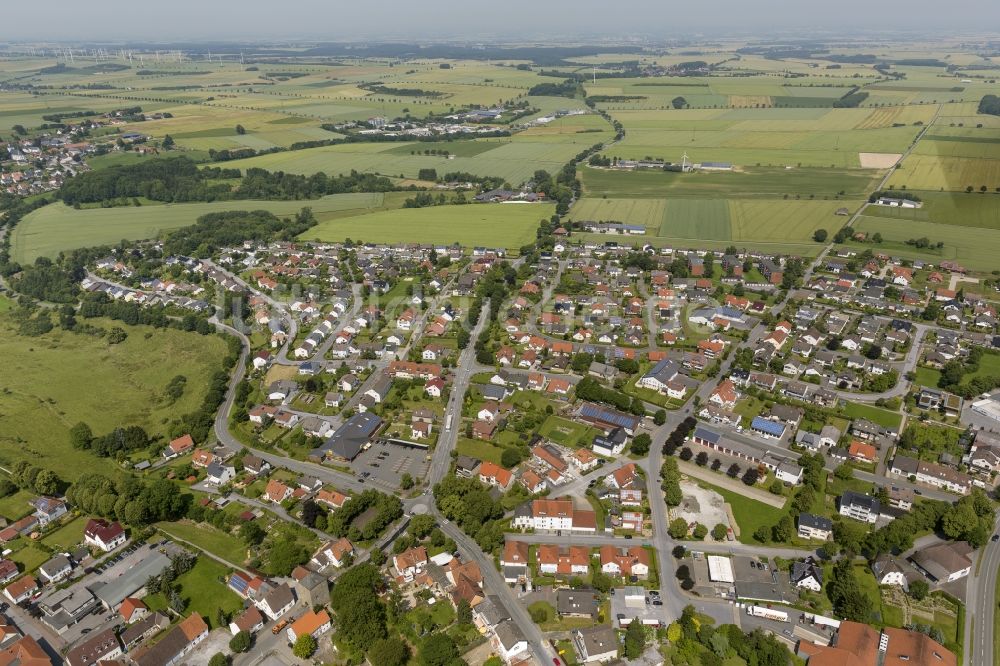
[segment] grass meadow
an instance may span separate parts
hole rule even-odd
[[[168,422],[174,417],[199,408],[210,376],[217,368],[226,347],[221,337],[203,336],[171,329],[159,330],[143,326],[126,327],[129,334],[124,342],[111,346],[102,338],[57,330],[40,337],[23,337],[14,331],[6,316],[0,316],[0,354],[5,360],[5,370],[0,380],[0,466],[6,467],[23,459],[54,471],[64,479],[72,480],[84,472],[100,469],[114,474],[115,464],[70,447],[68,430],[80,420],[89,424],[95,434],[103,434],[120,425],[142,425],[151,435],[164,434]],[[176,402],[170,405],[163,393],[169,381],[178,374],[188,378],[186,391]],[[88,323],[108,328],[119,323],[92,319]]]
[[[457,242],[466,246],[481,245],[515,249],[533,241],[539,221],[550,218],[554,211],[554,206],[549,204],[470,204],[464,205],[388,210],[324,221],[301,235],[301,240],[341,241],[347,238],[376,243],[404,243],[413,242],[443,244]]]
[[[255,201],[251,200],[145,205],[138,207],[94,208],[77,210],[61,203],[54,203],[32,212],[15,227],[12,234],[13,256],[20,263],[29,263],[39,256],[53,257],[61,251],[82,247],[116,243],[122,239],[137,240],[156,237],[166,231],[194,224],[199,217],[209,213],[233,210],[268,210],[278,215],[293,215],[305,207],[310,207],[319,220],[325,219],[328,215],[348,211],[361,211],[381,207],[385,198],[382,193],[352,193],[327,196],[316,200],[275,201]]]
[[[605,131],[582,130],[574,133],[557,133],[545,135],[489,138],[443,144],[454,156],[424,155],[427,143],[352,143],[270,154],[223,163],[225,167],[245,169],[257,167],[269,170],[303,174],[322,172],[332,175],[353,171],[368,172],[395,177],[416,178],[421,169],[434,168],[440,176],[448,172],[467,172],[482,176],[498,176],[515,185],[527,181],[537,169],[543,169],[555,173],[579,152],[611,137],[610,126],[604,123]]]

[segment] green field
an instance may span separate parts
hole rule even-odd
[[[882,251],[909,258],[920,258],[934,263],[944,260],[954,260],[969,268],[981,270],[994,270],[997,266],[997,257],[1000,250],[1000,230],[983,228],[936,224],[931,222],[892,219],[863,215],[856,221],[855,228],[870,235],[880,232],[885,242],[878,248]],[[920,250],[905,243],[906,240],[927,237],[932,243],[943,242],[944,246],[941,250],[933,249]]]
[[[59,552],[68,552],[83,542],[83,535],[88,519],[82,515],[55,529],[40,540],[47,546]]]
[[[845,207],[852,211],[859,205],[859,201],[828,200],[738,199],[697,199],[691,198],[649,199],[643,198],[621,199],[585,198],[571,208],[570,217],[574,220],[613,221],[647,226],[647,235],[633,237],[629,240],[656,243],[651,237],[673,241],[698,241],[735,242],[739,244],[810,244],[815,229],[824,228],[832,232],[844,225],[846,218],[835,214],[838,209]]]
[[[744,543],[754,544],[758,543],[753,538],[753,533],[762,526],[770,528],[778,522],[785,513],[783,509],[773,507],[701,480],[695,480],[698,485],[716,491],[731,506],[733,514],[740,529],[740,535],[739,540]]]
[[[875,423],[885,427],[898,428],[901,422],[902,418],[901,414],[876,407],[854,402],[847,402],[844,408],[844,413],[851,419],[865,418]]]
[[[242,607],[240,598],[227,587],[225,579],[229,572],[226,567],[206,557],[202,556],[197,559],[193,568],[176,579],[176,583],[180,588],[179,594],[186,602],[185,613],[197,612],[202,616],[211,628],[219,628],[218,611],[222,609],[228,616],[237,613]],[[154,595],[149,595],[143,598],[150,610],[165,611],[168,605],[166,597],[162,592]]]
[[[303,174],[322,172],[333,175],[354,170],[415,179],[420,169],[434,168],[440,176],[448,172],[467,172],[482,176],[497,176],[517,185],[530,179],[535,170],[542,169],[555,173],[579,152],[611,137],[610,127],[605,124],[606,131],[566,134],[534,135],[479,139],[472,142],[445,144],[444,148],[453,153],[452,157],[420,154],[427,148],[425,143],[353,143],[271,154],[223,163],[228,168],[246,169],[253,167]]]
[[[236,566],[243,566],[247,556],[247,550],[243,543],[236,537],[205,523],[194,523],[186,520],[169,523],[157,523],[156,527],[169,536],[185,541]]]
[[[125,327],[129,334],[126,341],[110,347],[105,339],[59,330],[34,338],[17,335],[4,316],[0,318],[0,354],[5,360],[5,371],[0,379],[0,466],[7,467],[22,459],[54,471],[64,479],[72,480],[85,472],[98,470],[113,474],[118,466],[70,446],[68,431],[79,420],[88,423],[95,434],[105,434],[120,425],[142,425],[152,435],[163,435],[170,419],[199,408],[210,376],[217,368],[227,346],[219,336],[202,336],[173,329],[159,330],[143,326]],[[178,401],[170,405],[162,395],[169,381],[178,374],[188,377],[187,389]],[[108,321],[90,320],[86,323],[110,327]]]
[[[993,229],[1000,229],[1000,197],[993,193],[945,193],[921,191],[914,193],[921,197],[923,204],[920,208],[909,209],[870,205],[865,210],[865,216],[901,220]],[[946,229],[941,233],[949,233]]]
[[[657,198],[683,196],[698,197],[762,198],[768,199],[799,196],[803,198],[832,198],[860,199],[873,189],[877,181],[876,173],[868,170],[748,167],[742,171],[681,173],[657,171],[632,172],[585,167],[580,170],[586,194],[590,196],[627,199],[634,198]]]
[[[312,208],[318,219],[324,219],[334,214],[382,207],[384,196],[380,192],[332,195],[313,200],[281,201],[259,201],[251,200],[153,205],[134,207],[76,209],[57,203],[43,207],[26,216],[14,229],[12,234],[13,254],[16,260],[23,263],[29,263],[39,256],[53,257],[61,251],[82,247],[116,243],[122,239],[137,240],[155,237],[165,231],[194,224],[198,217],[209,213],[232,210],[267,210],[279,215],[293,215],[306,206]]]
[[[518,248],[533,241],[540,220],[547,219],[554,213],[554,206],[549,204],[469,204],[380,211],[368,214],[324,221],[302,234],[301,239],[308,241],[342,241],[347,238],[376,243],[408,243],[412,242],[442,244],[459,243],[466,246],[480,246]]]
[[[0,499],[0,515],[9,522],[13,522],[33,512],[33,507],[27,503],[36,497],[36,495],[26,490],[18,490],[12,494]]]
[[[664,217],[657,235],[664,237],[690,238],[710,240],[731,240],[733,236],[730,214],[729,203],[723,199],[673,199],[667,201]]]
[[[914,190],[939,190],[960,192],[971,186],[977,192],[981,186],[986,186],[988,191],[994,191],[1000,184],[1000,144],[989,144],[984,151],[992,154],[993,159],[988,159],[975,157],[913,154],[906,158],[898,169],[894,171],[888,183],[898,188],[904,188]]]

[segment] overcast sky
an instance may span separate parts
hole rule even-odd
[[[355,0],[93,0],[46,0],[41,12],[37,3],[9,0],[3,2],[0,40],[47,39],[83,41],[99,39],[118,41],[148,40],[311,39],[339,40],[382,37],[396,39],[463,38],[471,39],[551,36],[600,35],[617,38],[636,35],[668,37],[686,33],[707,35],[735,31],[762,34],[799,29],[838,32],[861,29],[875,30],[978,31],[1000,27],[1000,3],[995,0],[950,0],[945,6],[925,0],[702,0],[698,2],[679,0],[506,0],[499,2],[460,2],[453,0],[384,0],[366,3]]]

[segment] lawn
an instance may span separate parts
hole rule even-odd
[[[41,540],[43,544],[60,552],[67,552],[83,542],[83,534],[88,518],[83,516],[79,516],[55,530],[45,535]]]
[[[31,572],[54,556],[51,552],[42,549],[32,542],[24,537],[21,537],[20,542],[24,544],[23,547],[18,548],[16,544],[9,544],[5,547],[13,547],[15,550],[8,558],[19,564],[21,572]]]
[[[0,514],[10,522],[17,520],[33,512],[34,508],[28,504],[29,500],[36,498],[36,494],[23,490],[18,490],[12,494],[0,499]]]
[[[485,246],[515,249],[533,241],[540,220],[550,218],[555,208],[548,204],[471,204],[463,205],[385,210],[363,215],[323,221],[301,235],[300,239],[332,242],[350,239],[378,243],[406,243],[413,242],[443,244],[458,243],[465,246]]]
[[[157,523],[156,527],[169,536],[191,543],[192,545],[235,565],[242,566],[247,556],[247,550],[243,543],[236,537],[205,523],[196,523],[186,520],[175,522]]]
[[[239,597],[229,589],[225,582],[230,570],[223,565],[205,557],[199,557],[192,569],[178,578],[175,583],[180,587],[179,595],[186,601],[185,615],[194,612],[200,613],[211,628],[218,628],[218,612],[221,608],[229,617],[238,612],[243,606]],[[167,598],[161,593],[145,596],[144,601],[151,610],[163,610],[167,608]]]
[[[361,211],[382,206],[384,196],[380,193],[353,193],[333,195],[314,200],[278,201],[258,201],[252,200],[170,204],[133,207],[75,209],[60,203],[51,204],[30,213],[13,229],[12,240],[14,258],[21,263],[29,263],[39,256],[53,257],[63,250],[106,244],[113,244],[123,239],[134,240],[157,237],[163,232],[194,224],[199,217],[208,213],[233,210],[267,210],[279,215],[293,215],[306,206],[311,207],[319,220],[330,214],[353,210]]]
[[[936,388],[941,376],[941,372],[937,369],[925,367],[917,367],[915,371],[915,383],[922,386]]]
[[[564,446],[571,447],[588,447],[597,432],[595,428],[576,422],[550,414],[538,429],[540,435]]]
[[[896,412],[893,412],[869,405],[848,401],[844,407],[844,411],[845,415],[852,419],[865,418],[875,423],[888,428],[898,428],[902,419],[902,415]]]
[[[0,466],[7,467],[22,459],[56,472],[62,479],[71,480],[90,470],[114,474],[117,466],[70,446],[68,431],[79,420],[88,423],[95,435],[103,435],[119,425],[141,425],[153,436],[165,437],[170,419],[200,407],[209,378],[220,367],[219,360],[227,351],[222,337],[141,326],[127,326],[114,322],[128,331],[128,338],[118,345],[110,345],[102,338],[58,330],[33,338],[18,335],[0,315],[0,356],[5,359],[4,373],[0,379]],[[187,390],[171,405],[163,393],[171,379],[179,374],[187,377]],[[97,318],[86,323],[110,329],[111,323]]]
[[[499,465],[504,448],[495,445],[486,441],[469,439],[464,437],[459,437],[456,447],[458,454],[472,457],[480,460],[492,462]]]

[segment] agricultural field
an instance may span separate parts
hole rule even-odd
[[[784,168],[750,167],[736,171],[683,173],[656,171],[629,172],[588,167],[579,170],[586,196],[616,198],[711,197],[781,199],[785,196],[821,199],[860,199],[876,186],[878,177],[876,172],[856,169]]]
[[[105,434],[120,425],[141,425],[151,434],[163,434],[170,418],[196,410],[201,404],[210,375],[219,368],[219,360],[226,352],[226,344],[217,335],[203,336],[171,329],[159,330],[143,326],[126,327],[129,337],[118,345],[109,345],[105,338],[57,330],[40,337],[25,337],[16,333],[8,314],[0,315],[0,354],[5,360],[5,371],[0,379],[0,466],[6,467],[23,459],[52,470],[68,481],[99,467],[113,474],[116,467],[70,446],[68,431],[79,420],[88,423],[95,434]],[[187,390],[172,405],[163,393],[169,381],[178,374],[187,377]],[[89,319],[88,323],[108,328],[121,323]]]
[[[834,215],[839,208],[846,207],[851,211],[858,207],[860,201],[815,201],[736,199],[732,200],[678,198],[657,200],[645,199],[584,199],[571,210],[570,218],[576,220],[613,221],[647,226],[647,236],[676,239],[751,242],[755,241],[782,242],[809,241],[816,229],[825,228],[829,231],[843,226],[846,218]]]
[[[1000,230],[975,227],[968,227],[907,220],[898,220],[864,215],[854,224],[857,229],[870,235],[880,233],[885,241],[878,247],[880,251],[908,258],[917,258],[936,263],[942,260],[952,260],[972,269],[989,271],[996,269],[998,252],[1000,248]],[[906,244],[906,240],[926,237],[933,243],[944,242],[942,250],[932,249],[921,250]]]
[[[20,263],[29,263],[39,256],[53,257],[61,251],[82,247],[116,243],[121,240],[138,240],[156,237],[169,230],[194,224],[199,217],[209,213],[233,210],[268,210],[277,215],[293,215],[305,207],[310,207],[319,221],[346,211],[363,211],[382,207],[386,196],[380,193],[352,193],[327,196],[316,200],[276,201],[262,201],[246,200],[197,203],[157,204],[129,207],[76,209],[59,203],[54,203],[32,212],[15,227],[12,234],[13,256]]]
[[[972,149],[978,151],[984,151],[991,148],[996,159],[990,159],[965,156],[930,155],[917,153],[911,155],[904,160],[901,166],[894,171],[889,181],[889,185],[902,189],[959,192],[971,187],[976,191],[985,186],[989,192],[1000,188],[1000,144],[987,144],[985,148],[979,147]]]
[[[324,221],[304,233],[300,238],[307,241],[342,241],[347,238],[374,243],[406,243],[413,242],[443,244],[459,243],[466,246],[479,245],[516,249],[533,241],[539,222],[550,217],[554,211],[554,206],[549,204],[471,204],[464,205],[388,210]]]
[[[937,224],[994,229],[1000,229],[1000,198],[994,193],[983,194],[979,192],[963,193],[918,192],[923,202],[922,207],[910,209],[870,205],[865,210],[865,216],[925,222],[932,222]],[[945,229],[940,233],[948,233]]]
[[[416,178],[420,169],[434,168],[440,176],[450,172],[467,172],[482,176],[497,176],[514,185],[526,182],[538,168],[555,173],[579,152],[611,137],[610,126],[604,123],[604,131],[594,131],[589,127],[571,133],[479,139],[472,142],[445,143],[440,148],[452,152],[453,156],[425,155],[428,143],[355,143],[276,153],[223,163],[225,167],[245,169],[254,167],[309,175],[321,171],[331,175],[349,172],[353,170],[403,178]]]

